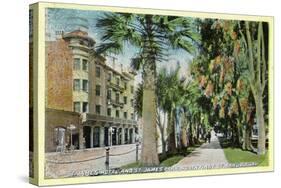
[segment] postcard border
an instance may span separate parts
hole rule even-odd
[[[42,186],[51,185],[79,184],[105,182],[141,180],[183,177],[204,176],[214,175],[237,174],[245,173],[266,172],[274,170],[274,153],[273,149],[274,143],[273,132],[274,128],[273,109],[274,105],[273,101],[274,97],[273,78],[274,74],[273,63],[273,53],[274,18],[270,16],[260,16],[229,14],[184,11],[152,9],[121,7],[88,5],[61,3],[54,3],[41,2],[29,6],[32,8],[37,9],[37,19],[34,26],[36,26],[34,34],[36,37],[34,45],[34,49],[37,54],[34,58],[34,88],[34,107],[36,114],[34,114],[34,124],[36,125],[34,129],[34,157],[35,167],[34,178],[30,178],[30,182]],[[192,171],[167,172],[159,173],[132,174],[126,175],[115,175],[92,177],[82,177],[53,179],[45,179],[44,169],[45,153],[45,94],[45,12],[46,8],[58,8],[88,10],[140,13],[145,14],[151,14],[152,10],[154,14],[167,15],[184,16],[202,18],[210,18],[243,20],[256,21],[264,21],[269,23],[269,126],[269,152],[269,166],[265,167],[252,167],[224,169],[216,169]]]

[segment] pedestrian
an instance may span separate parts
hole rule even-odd
[[[208,141],[210,144],[211,137],[211,133],[212,132],[208,131],[207,136]]]

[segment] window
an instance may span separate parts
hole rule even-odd
[[[80,70],[80,59],[78,58],[74,58],[74,64],[73,69],[76,70]]]
[[[127,104],[127,96],[124,96],[124,104]]]
[[[109,88],[107,91],[107,99],[111,99],[111,90]]]
[[[86,44],[83,40],[79,40],[79,44],[82,45],[86,45]]]
[[[54,129],[54,141],[57,146],[64,146],[65,140],[65,128],[59,127],[55,128]]]
[[[107,115],[111,117],[111,108],[108,108],[107,111]]]
[[[108,76],[108,81],[111,81],[112,77],[112,73],[109,73]]]
[[[115,98],[116,96],[116,103],[119,103],[119,93],[116,93]]]
[[[96,105],[96,114],[101,114],[101,105]]]
[[[96,66],[96,77],[100,77],[101,75],[101,68],[98,66]]]
[[[88,71],[88,61],[85,59],[83,59],[82,62],[82,68],[84,71]]]
[[[96,85],[96,96],[101,96],[101,86],[100,85]]]
[[[127,112],[122,113],[124,114],[124,118],[127,119]]]
[[[128,83],[124,82],[124,89],[127,90],[127,84]]]
[[[84,90],[82,91],[88,92],[88,80],[83,80],[83,82],[82,86],[83,88],[82,89]]]
[[[81,111],[80,108],[81,110],[80,106],[80,102],[74,102],[73,107],[74,105],[74,111],[76,112],[80,112]]]
[[[117,76],[116,81],[116,83],[119,87],[120,83],[120,80]]]
[[[134,120],[134,115],[135,114],[131,113],[131,119]]]
[[[83,110],[82,108],[83,112],[88,112],[88,108],[89,106],[87,102],[83,102]]]
[[[134,88],[135,87],[131,86],[131,91],[132,95],[134,92]]]
[[[131,107],[134,107],[134,101],[135,100],[131,99]]]
[[[116,110],[116,117],[119,118],[119,110]]]
[[[133,129],[129,129],[129,143],[132,144],[133,142]]]
[[[80,80],[78,79],[74,79],[73,90],[76,91],[80,91]]]
[[[128,128],[125,128],[125,132],[124,130],[125,134],[124,138],[125,136],[125,144],[128,144]]]

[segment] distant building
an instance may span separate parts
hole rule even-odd
[[[135,73],[124,67],[118,67],[113,60],[113,65],[109,65],[105,57],[97,54],[94,50],[95,41],[90,37],[86,31],[76,30],[69,33],[62,33],[62,38],[55,41],[46,42],[46,53],[47,58],[46,65],[46,127],[45,135],[46,139],[46,152],[57,151],[70,146],[78,149],[135,143],[137,130],[137,123],[135,119],[133,104],[134,102],[134,81]]]

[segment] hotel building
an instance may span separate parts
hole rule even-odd
[[[106,58],[97,54],[94,49],[95,41],[89,36],[87,32],[78,29],[68,33],[61,33],[61,38],[54,41],[50,41],[46,42],[46,119],[45,144],[46,152],[61,151],[67,148],[80,149],[118,145],[135,143],[138,132],[137,122],[135,120],[133,102],[134,104],[134,82],[135,72],[127,68],[117,64],[114,59],[111,63],[108,63]]]

